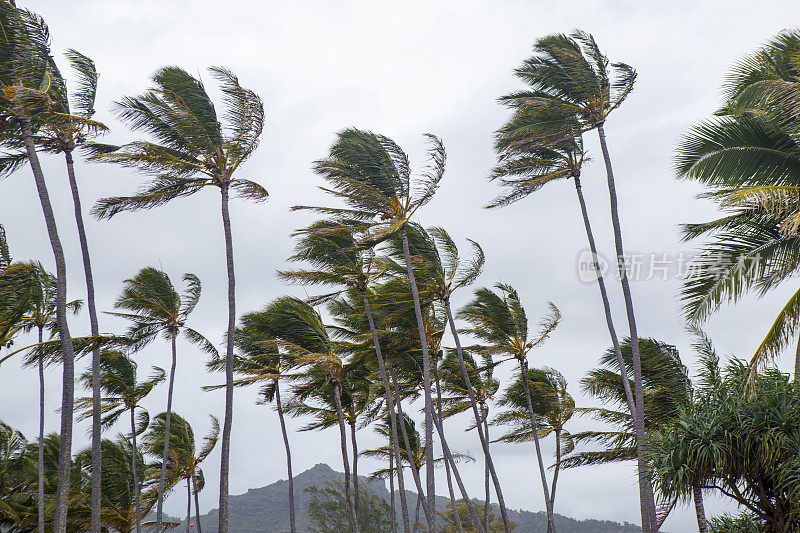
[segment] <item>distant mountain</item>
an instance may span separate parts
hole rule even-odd
[[[245,494],[229,496],[229,533],[289,533],[288,484],[287,480],[281,480],[265,487],[248,490]],[[308,506],[310,498],[304,489],[314,486],[323,486],[328,479],[343,480],[343,474],[335,471],[325,464],[318,464],[310,469],[294,477],[297,533],[307,533],[309,529]],[[556,514],[557,530],[561,533],[633,533],[641,530],[632,524],[593,520],[577,520]],[[538,533],[546,531],[546,516],[544,512],[515,511],[509,510],[509,518],[518,525],[513,533]],[[200,522],[203,533],[217,533],[218,511],[215,509],[202,516]],[[383,482],[370,483],[359,475],[360,482],[369,487],[376,494],[388,501],[390,496]],[[416,499],[416,493],[407,491],[408,504],[412,515]],[[445,509],[449,504],[449,499],[437,496],[437,509]],[[179,528],[173,531],[185,530],[185,521]],[[495,507],[495,512],[499,515],[499,510]],[[402,522],[398,513],[398,523]]]

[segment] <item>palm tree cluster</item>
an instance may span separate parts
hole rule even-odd
[[[30,164],[53,252],[55,275],[39,261],[16,261],[0,225],[0,365],[20,355],[39,375],[39,436],[34,443],[0,421],[0,526],[4,531],[81,532],[163,530],[179,525],[164,518],[164,500],[185,487],[187,532],[192,519],[201,531],[199,493],[206,486],[202,464],[220,444],[219,533],[230,531],[228,502],[234,388],[257,386],[259,402],[274,405],[286,456],[290,531],[297,530],[289,417],[303,421],[299,431],[336,430],[345,481],[323,490],[345,531],[374,531],[375,501],[360,483],[359,466],[365,457],[381,464],[369,478],[389,480],[391,532],[508,532],[513,530],[493,452],[499,442],[528,448],[550,533],[556,533],[556,492],[563,469],[636,460],[642,532],[655,533],[676,505],[693,501],[701,533],[741,521],[779,532],[799,527],[796,417],[798,387],[776,371],[763,369],[794,337],[800,317],[800,291],[789,300],[748,365],[736,360],[722,371],[709,340],[695,327],[703,368],[694,383],[674,346],[639,334],[623,244],[615,177],[605,132],[606,122],[632,92],[637,72],[625,63],[611,62],[588,32],[541,37],[515,74],[524,87],[498,99],[510,112],[494,138],[498,161],[489,178],[504,189],[487,207],[511,205],[561,178],[573,180],[611,346],[581,382],[583,391],[603,405],[579,407],[559,370],[532,363],[563,318],[559,308],[547,301],[541,320],[531,325],[521,295],[507,282],[476,288],[464,305],[452,307],[453,294],[477,283],[487,258],[477,241],[461,248],[444,227],[424,227],[419,218],[444,179],[447,160],[443,140],[427,133],[427,162],[419,171],[395,140],[365,129],[339,130],[328,153],[312,164],[326,198],[320,205],[296,205],[293,210],[315,217],[294,232],[294,251],[277,277],[287,284],[319,288],[312,297],[272,296],[257,311],[237,311],[230,195],[259,202],[269,195],[259,183],[240,177],[239,168],[256,152],[265,123],[264,103],[226,67],[208,69],[222,96],[216,106],[201,78],[173,65],[156,70],[147,91],[115,102],[116,117],[143,138],[118,146],[97,141],[108,128],[93,119],[99,75],[91,58],[71,49],[66,54],[76,81],[70,88],[51,54],[48,27],[39,15],[0,0],[0,84],[1,177]],[[767,292],[797,271],[800,192],[797,108],[800,32],[784,32],[734,69],[718,116],[695,127],[678,147],[678,174],[701,181],[728,215],[711,222],[684,226],[686,239],[711,235],[681,292],[691,327],[748,291]],[[110,315],[128,322],[123,334],[101,333],[90,252],[74,158],[76,152],[90,161],[135,169],[147,179],[132,195],[99,199],[90,211],[98,220],[157,207],[210,188],[219,192],[227,284],[224,350],[189,325],[203,288],[199,277],[186,272],[179,288],[162,268],[144,267],[124,281]],[[619,337],[581,182],[589,159],[583,136],[596,130],[604,164],[620,290],[624,300],[627,335]],[[84,300],[68,301],[66,257],[39,158],[40,153],[63,154],[72,200],[86,288],[87,334],[71,334]],[[224,383],[206,383],[204,390],[225,390],[224,420],[211,416],[210,431],[201,443],[172,402],[181,398],[179,337],[207,356],[207,370],[224,374]],[[61,366],[63,382],[59,432],[45,433],[45,367]],[[748,516],[705,520],[703,492],[718,491],[748,509]],[[169,348],[169,365],[142,375],[135,356],[154,342]],[[481,457],[451,448],[446,428],[465,418]],[[482,507],[470,495],[460,470],[477,459],[483,468]],[[72,452],[74,419],[91,420],[91,447]],[[151,418],[144,400],[165,382],[165,409]],[[449,504],[437,510],[436,472],[443,467]],[[572,430],[575,414],[594,417],[599,429]],[[361,450],[359,437],[371,429],[383,445]],[[75,379],[75,358],[91,354],[89,367]],[[124,431],[111,440],[102,433],[121,424]],[[546,457],[542,441],[553,440],[554,457]],[[88,393],[75,399],[76,382]],[[15,346],[26,333],[35,340]]]

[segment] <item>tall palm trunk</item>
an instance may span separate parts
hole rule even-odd
[[[695,485],[693,488],[693,496],[699,531],[699,533],[708,533],[708,528],[705,515],[702,491],[699,485]]]
[[[435,507],[435,485],[433,455],[433,426],[432,399],[430,377],[430,359],[428,349],[428,342],[426,336],[419,297],[411,260],[406,228],[404,224],[401,229],[401,235],[408,278],[411,290],[422,352],[423,365],[422,372],[425,404],[424,409],[424,433],[427,446],[426,451],[426,485],[428,513],[427,513],[429,533],[434,533],[436,516]]]
[[[603,126],[599,124],[597,129],[606,169],[610,203],[610,207],[619,275],[626,308],[632,356],[634,383],[635,412],[633,417],[637,443],[638,469],[642,510],[643,531],[656,532],[658,528],[656,519],[655,504],[645,459],[644,407],[641,365],[638,341],[638,335],[631,292],[626,267],[618,209],[618,204],[612,167]]]
[[[279,380],[275,379],[275,396],[276,408],[278,413],[285,449],[287,466],[288,480],[289,513],[290,523],[290,533],[296,533],[295,511],[292,468],[291,453],[284,417],[283,409],[280,397],[280,385]]]
[[[479,413],[477,401],[471,384],[471,380],[463,358],[463,352],[458,332],[453,317],[449,297],[444,299],[444,305],[450,330],[453,337],[456,348],[456,352],[463,378],[465,382],[473,413],[479,438],[487,465],[492,479],[499,505],[504,526],[504,532],[509,533],[510,529],[510,524],[498,476],[494,467],[493,460],[490,452],[488,434],[485,434],[481,425],[482,415]]]
[[[531,427],[541,478],[545,500],[546,511],[548,520],[548,533],[556,533],[553,514],[552,503],[550,497],[545,468],[542,456],[538,431],[538,426],[532,405],[528,380],[528,369],[526,360],[523,358],[519,358],[520,372],[526,399],[527,407],[531,422]]]
[[[101,529],[101,404],[100,377],[100,348],[95,344],[92,354],[91,368],[92,376],[92,434],[91,454],[92,458],[91,477],[91,533],[100,533]],[[68,178],[73,199],[75,217],[81,250],[87,293],[87,308],[89,314],[91,335],[96,338],[99,334],[99,330],[95,298],[95,291],[90,256],[83,217],[79,191],[74,169],[74,164],[71,150],[65,150],[65,155]]]
[[[186,527],[186,533],[190,533],[191,508],[192,499],[191,490],[190,476],[187,476],[186,480],[187,490],[187,504]]]
[[[389,465],[388,469],[389,477],[390,505],[392,520],[392,533],[397,533],[397,527],[396,514],[397,514],[395,502],[394,485],[394,454],[390,452],[389,457]]]
[[[362,289],[361,292],[376,355],[383,384],[387,408],[390,418],[391,440],[395,460],[399,466],[402,464],[400,456],[396,414],[393,401],[385,364],[376,330],[366,289]],[[408,510],[402,473],[399,469],[398,472],[398,484],[400,493],[401,507],[401,512],[404,525],[404,533],[410,533]]]
[[[798,341],[796,350],[795,363],[795,374],[794,381],[800,381],[800,337],[798,337]]]
[[[138,472],[138,449],[136,437],[135,414],[135,407],[131,407],[130,412],[130,418],[133,452],[132,471],[134,482],[135,521],[135,525],[136,533],[141,533],[141,519],[140,496],[140,486]]]
[[[165,440],[162,455],[162,462],[157,490],[157,514],[156,512],[157,531],[163,531],[163,505],[167,466],[169,450],[171,417],[174,386],[174,381],[176,366],[176,344],[177,332],[174,332],[171,337],[171,346],[172,356],[168,390],[167,407],[165,417]]]
[[[551,498],[551,506],[554,510],[555,506],[555,499],[558,477],[561,465],[561,430],[557,429],[555,432],[556,444],[556,462],[554,468],[554,472],[552,481]]]
[[[463,500],[467,506],[473,523],[475,523],[479,533],[485,533],[480,525],[480,521],[471,500],[468,495],[444,434],[442,412],[441,397],[439,393],[441,389],[438,372],[434,366],[434,376],[436,381],[437,393],[437,412],[435,420],[437,432],[439,436],[445,462],[451,468]],[[454,518],[459,532],[463,531],[460,519],[456,508]],[[451,488],[451,500],[454,500],[452,493]]]
[[[234,334],[236,318],[235,301],[235,280],[233,246],[229,208],[229,185],[227,181],[221,188],[221,210],[226,248],[226,262],[228,281],[228,323],[226,343],[225,368],[226,381],[225,394],[225,413],[221,443],[220,483],[219,506],[219,533],[228,533],[228,502],[230,459],[230,441],[233,413],[233,394],[234,390],[233,377],[233,366]]]
[[[351,531],[354,533],[359,533],[358,521],[350,491],[350,469],[347,448],[347,439],[344,418],[341,401],[341,386],[339,382],[334,382],[334,396],[340,434],[340,440],[344,473],[344,485],[346,501],[348,506]]]
[[[36,150],[29,122],[25,119],[20,119],[19,124],[22,130],[24,143],[36,185],[56,266],[57,282],[56,316],[62,351],[63,371],[60,442],[59,449],[59,461],[54,516],[54,533],[66,533],[72,441],[74,402],[74,348],[67,321],[67,284],[65,259],[47,187]]]
[[[358,459],[358,452],[356,436],[356,429],[355,420],[349,422],[351,433],[352,456],[353,460],[352,475],[354,494],[354,510],[357,517],[359,516],[359,485],[357,469]]]
[[[44,470],[44,435],[45,399],[43,354],[39,354],[37,365],[38,366],[39,386],[39,424],[37,470],[38,468],[38,529],[39,533],[45,533]],[[38,325],[38,338],[39,346],[41,346],[43,341],[43,326]]]
[[[197,533],[202,533],[200,521],[200,514],[198,490],[196,480],[193,476],[192,480],[195,508],[195,524],[197,529]]]
[[[394,395],[395,395],[397,412],[401,421],[400,426],[407,458],[409,463],[409,467],[411,471],[419,497],[418,501],[421,499],[422,508],[427,520],[429,515],[429,511],[422,487],[419,471],[413,459],[414,455],[406,427],[404,414],[402,408],[402,403],[398,388],[395,374],[391,365],[389,365],[389,369]],[[400,465],[403,463],[397,463]]]
[[[446,443],[440,433],[440,443],[443,457],[445,458],[446,479],[450,501],[451,511],[453,514],[455,523],[458,533],[463,533],[463,528],[457,508],[457,504],[452,483],[452,475],[449,462]],[[437,386],[437,392],[436,396],[437,402],[437,417],[439,426],[443,426],[443,420],[441,398],[441,385],[440,387],[438,372],[435,370]]]
[[[485,492],[484,515],[484,527],[488,532],[490,524],[489,522],[490,512],[490,480],[489,463],[485,456],[484,458],[484,486]],[[489,438],[488,415],[488,406],[483,406],[483,420],[484,432],[487,439]]]

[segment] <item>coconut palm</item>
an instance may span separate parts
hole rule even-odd
[[[630,336],[632,340],[634,363],[634,377],[633,404],[637,436],[640,441],[644,440],[641,380],[635,314],[625,260],[615,182],[604,126],[610,114],[620,106],[631,92],[636,78],[636,71],[627,64],[610,62],[600,49],[592,35],[577,30],[570,35],[554,34],[538,39],[533,47],[533,53],[514,73],[527,85],[529,89],[505,95],[500,100],[513,109],[519,109],[537,114],[540,110],[548,121],[532,129],[525,143],[529,146],[550,147],[572,139],[586,131],[597,130],[606,171],[618,270],[625,304]],[[638,468],[643,531],[655,531],[655,507],[645,465],[642,459]],[[644,449],[640,448],[640,455],[644,456]]]
[[[475,351],[493,357],[501,357],[505,360],[515,359],[519,366],[520,375],[525,376],[528,372],[528,356],[531,351],[545,341],[559,324],[561,317],[560,310],[553,304],[549,303],[549,314],[541,322],[540,331],[530,337],[527,317],[517,292],[511,286],[499,283],[494,286],[499,292],[486,288],[477,289],[474,298],[458,311],[458,316],[470,325],[462,331],[474,336],[486,345],[472,348]],[[548,531],[554,533],[555,529],[550,495],[538,435],[538,424],[533,406],[527,380],[523,380],[528,411],[533,429],[533,439],[538,461],[548,521]]]
[[[295,248],[295,252],[288,260],[294,262],[301,261],[309,263],[310,268],[284,271],[279,272],[279,277],[293,283],[330,285],[340,288],[335,295],[346,289],[357,291],[363,303],[363,315],[367,321],[383,384],[387,409],[390,414],[394,447],[396,456],[394,461],[399,461],[399,446],[393,401],[383,356],[370,303],[370,284],[384,273],[385,269],[382,261],[375,256],[371,248],[359,248],[353,235],[347,226],[333,221],[319,221],[301,233]],[[402,501],[401,506],[405,531],[408,533],[409,527],[406,503]],[[404,480],[399,478],[401,500],[405,499]]]
[[[489,450],[489,440],[485,435],[485,413],[479,411],[479,401],[475,398],[467,365],[463,363],[462,347],[451,309],[450,299],[455,290],[472,284],[481,273],[485,260],[483,251],[479,244],[471,240],[472,252],[471,256],[465,257],[460,253],[456,244],[444,228],[436,227],[426,230],[415,224],[409,224],[409,247],[417,263],[417,268],[421,273],[421,277],[428,285],[425,290],[433,295],[442,304],[455,345],[455,353],[458,359],[461,376],[460,380],[465,385],[464,389],[470,401],[480,442],[483,450],[488,473],[486,483],[491,477],[497,494],[504,525],[508,529],[510,526],[500,485]],[[399,257],[403,255],[402,243],[398,243],[398,239],[393,239],[389,241],[393,257]],[[488,517],[488,490],[484,515]],[[453,516],[457,521],[458,513],[453,509]],[[470,499],[464,497],[466,504],[471,505]]]
[[[539,438],[553,434],[556,446],[550,497],[551,505],[555,509],[555,498],[558,479],[564,453],[569,453],[573,447],[571,435],[564,427],[575,411],[575,401],[567,391],[566,379],[558,371],[549,368],[530,369],[526,377],[539,428]],[[497,404],[502,409],[492,424],[511,427],[497,440],[505,442],[527,442],[533,438],[527,406],[525,388],[520,375],[505,390]]]
[[[138,351],[161,335],[171,343],[171,360],[165,420],[166,432],[169,433],[177,358],[177,338],[181,332],[186,339],[195,344],[207,353],[217,356],[217,351],[207,339],[195,330],[185,325],[187,320],[199,301],[201,290],[200,280],[193,274],[184,274],[182,279],[186,284],[186,291],[182,294],[177,293],[167,273],[152,267],[147,267],[140,270],[135,276],[124,281],[122,293],[115,303],[115,308],[119,310],[110,314],[127,319],[131,322],[126,335],[131,339],[131,350]],[[157,529],[161,531],[163,502],[169,453],[169,438],[164,443],[160,476],[158,486],[158,499],[156,511]]]
[[[146,430],[149,423],[149,416],[140,403],[156,386],[165,380],[165,371],[154,366],[152,375],[142,382],[137,380],[137,363],[119,351],[105,350],[101,353],[100,370],[100,387],[103,394],[101,404],[101,422],[104,427],[110,427],[126,413],[129,417],[132,452],[131,473],[134,485],[135,525],[136,533],[141,533],[141,492],[139,472],[139,461],[133,459],[139,456],[139,450],[137,444],[137,436]],[[82,408],[84,417],[94,417],[94,396],[77,400],[76,405]],[[91,389],[94,382],[94,370],[81,375],[81,380],[87,388]]]
[[[17,9],[11,1],[3,0],[0,4],[0,26],[3,30],[0,39],[0,82],[4,88],[0,103],[3,127],[0,142],[13,148],[23,147],[34,177],[56,266],[57,284],[57,320],[63,355],[63,373],[58,487],[55,511],[55,533],[66,533],[71,453],[74,388],[74,352],[67,322],[67,278],[65,258],[46,184],[34,141],[34,130],[50,115],[48,91],[52,80],[61,77],[52,73],[56,70],[48,49],[48,30],[43,20],[29,12]],[[5,170],[14,170],[12,166],[2,165]]]
[[[605,425],[610,425],[611,429],[597,431],[591,430],[574,433],[571,438],[575,444],[586,444],[595,449],[572,453],[565,458],[563,466],[567,468],[588,465],[597,465],[637,459],[636,439],[630,414],[619,409],[626,403],[616,356],[613,348],[609,348],[601,358],[599,367],[590,370],[581,381],[582,390],[606,405],[595,408],[580,408],[577,412],[590,415]],[[680,411],[689,407],[694,399],[693,387],[685,367],[676,348],[662,341],[644,337],[639,339],[645,395],[645,426],[649,444],[654,433],[672,427]],[[701,336],[695,347],[703,360],[714,355],[707,337]],[[697,486],[693,494],[699,524],[705,524],[701,487]],[[657,526],[662,525],[675,503],[674,499],[665,498],[657,516]],[[631,341],[627,338],[622,341],[621,347],[626,366],[632,367]]]
[[[727,98],[721,115],[692,128],[679,145],[676,158],[676,168],[681,177],[696,180],[709,188],[708,194],[726,211],[726,215],[710,222],[684,225],[684,239],[711,236],[703,246],[681,293],[690,322],[701,322],[727,302],[736,302],[745,293],[754,292],[761,296],[792,276],[800,266],[797,231],[800,177],[800,145],[797,140],[800,125],[793,113],[793,95],[799,89],[796,53],[800,46],[800,33],[787,30],[733,68],[725,88]],[[751,374],[780,354],[796,335],[800,306],[800,293],[795,293],[781,310],[751,359]],[[800,375],[800,340],[795,356],[795,376]]]
[[[339,133],[328,157],[315,163],[315,171],[327,181],[330,188],[326,190],[334,197],[342,200],[348,205],[345,209],[325,206],[297,208],[314,210],[343,221],[359,234],[359,241],[365,245],[373,245],[399,232],[404,244],[405,263],[412,296],[422,351],[425,398],[425,437],[427,442],[433,442],[433,404],[430,379],[430,360],[424,335],[423,317],[408,244],[406,225],[417,210],[431,200],[444,174],[445,152],[441,141],[433,135],[427,135],[432,145],[429,152],[430,166],[412,180],[408,157],[398,145],[389,138],[364,130],[348,129]],[[435,528],[435,486],[432,455],[433,449],[427,450],[431,456],[426,463],[427,496],[430,513],[428,524],[430,532]]]
[[[296,527],[291,451],[284,416],[284,403],[281,399],[280,382],[291,377],[289,373],[294,364],[294,359],[290,352],[279,349],[276,338],[279,333],[275,328],[273,321],[274,314],[270,310],[281,304],[274,302],[263,311],[247,313],[240,318],[241,325],[236,329],[235,343],[239,353],[234,359],[234,370],[239,377],[233,381],[235,386],[260,385],[260,395],[265,403],[274,403],[279,419],[286,455],[288,481],[290,532],[295,533]],[[215,359],[207,364],[208,368],[219,371],[224,368],[225,360]],[[204,390],[212,390],[220,386],[207,386]]]
[[[153,75],[154,87],[141,96],[127,97],[117,103],[118,116],[134,130],[147,132],[155,141],[137,141],[118,147],[95,145],[96,159],[138,169],[152,179],[133,196],[101,199],[94,207],[94,213],[101,218],[110,218],[121,211],[147,209],[165,204],[179,197],[188,196],[210,186],[218,187],[221,195],[221,213],[225,243],[228,284],[228,322],[226,342],[226,403],[221,444],[219,527],[221,533],[227,533],[230,454],[230,435],[233,413],[233,377],[234,333],[236,322],[233,244],[229,210],[229,197],[232,192],[242,197],[258,201],[266,199],[267,191],[255,182],[235,176],[236,170],[256,151],[264,124],[264,106],[256,93],[241,86],[236,76],[229,70],[219,67],[209,69],[213,77],[219,81],[223,97],[224,117],[218,117],[213,103],[200,80],[179,67],[164,67]]]

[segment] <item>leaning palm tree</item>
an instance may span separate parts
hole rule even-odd
[[[432,145],[429,154],[431,165],[413,180],[407,154],[391,139],[368,131],[349,129],[339,133],[328,157],[315,163],[315,171],[327,181],[330,188],[325,190],[334,197],[342,200],[348,205],[345,209],[326,206],[297,208],[310,209],[334,217],[350,226],[359,236],[360,244],[371,246],[399,232],[404,244],[404,259],[411,290],[422,352],[425,411],[424,433],[427,442],[433,442],[433,406],[430,377],[430,360],[424,330],[422,311],[408,246],[407,223],[417,210],[431,200],[444,174],[445,152],[441,141],[433,135],[428,135]],[[430,456],[426,464],[427,499],[430,512],[428,527],[431,532],[435,527],[435,482],[431,446],[428,450]]]
[[[520,376],[526,376],[528,372],[528,356],[531,351],[545,341],[559,324],[561,317],[560,311],[553,303],[549,304],[549,314],[541,322],[540,331],[530,338],[528,320],[518,294],[511,286],[499,283],[495,285],[499,292],[486,288],[477,289],[474,298],[458,311],[458,316],[470,325],[462,331],[474,336],[486,345],[473,347],[473,351],[493,357],[500,357],[504,360],[514,359],[518,362]],[[548,533],[555,533],[555,528],[550,494],[538,436],[538,425],[527,380],[522,380],[533,434],[533,439],[539,467],[548,522]]]
[[[575,411],[575,401],[567,391],[566,379],[558,371],[548,368],[542,369],[530,369],[526,377],[539,428],[539,437],[542,438],[552,434],[555,439],[555,459],[550,496],[551,506],[555,508],[555,498],[558,479],[564,453],[569,453],[573,448],[572,437],[564,427]],[[527,406],[525,388],[520,375],[504,392],[497,404],[502,410],[492,423],[509,427],[505,434],[497,440],[504,442],[527,442],[533,438]]]
[[[141,491],[139,471],[137,436],[147,429],[150,417],[140,403],[156,386],[165,380],[165,372],[157,367],[153,367],[153,372],[150,377],[141,382],[137,380],[137,363],[119,351],[106,350],[101,353],[100,370],[100,387],[103,394],[101,402],[101,422],[104,427],[110,427],[123,415],[128,414],[131,433],[132,458],[131,469],[134,486],[135,524],[136,533],[141,533]],[[83,410],[83,417],[94,417],[94,396],[77,400],[76,405]],[[92,389],[94,382],[94,370],[82,374],[81,380],[88,389]]]
[[[233,378],[234,332],[236,323],[233,243],[229,210],[229,197],[232,192],[242,197],[258,201],[266,199],[267,191],[255,182],[235,176],[236,170],[256,151],[264,124],[264,111],[262,101],[256,93],[241,86],[236,76],[226,68],[212,67],[209,72],[220,82],[225,113],[221,120],[201,81],[179,67],[166,67],[157,71],[153,77],[154,87],[143,95],[125,98],[117,104],[118,116],[133,129],[148,133],[155,141],[137,141],[118,147],[95,145],[96,159],[138,169],[153,178],[133,196],[101,199],[95,206],[94,213],[101,218],[110,218],[121,211],[147,209],[165,204],[176,198],[191,195],[209,186],[218,187],[221,195],[221,213],[225,243],[228,284],[228,319],[226,343],[226,403],[221,444],[219,531],[225,533],[228,529],[228,497],[230,457],[230,436],[233,413]]]
[[[53,74],[56,65],[50,58],[47,27],[43,20],[29,12],[17,9],[11,1],[1,0],[0,6],[0,83],[4,87],[0,100],[2,127],[0,143],[23,148],[34,177],[56,266],[57,284],[57,320],[63,355],[63,375],[58,486],[55,511],[55,533],[66,533],[72,437],[74,386],[74,353],[67,320],[67,275],[65,258],[48,190],[34,141],[34,131],[49,114],[47,90],[51,81],[60,77]]]
[[[132,322],[127,332],[133,351],[137,351],[151,342],[161,335],[169,341],[171,346],[171,365],[170,369],[165,424],[169,434],[177,357],[177,338],[181,332],[191,342],[196,344],[205,352],[217,356],[217,351],[211,343],[197,331],[187,326],[185,322],[199,301],[201,290],[200,280],[194,274],[184,274],[183,279],[187,286],[184,294],[177,293],[167,273],[152,267],[142,268],[133,278],[125,280],[122,293],[115,303],[115,308],[121,310],[109,314],[124,318]],[[163,503],[169,453],[169,438],[164,443],[160,476],[158,486],[158,499],[156,511],[157,528],[161,532]]]
[[[800,32],[787,30],[758,51],[737,64],[732,71],[725,89],[727,98],[721,115],[694,126],[677,147],[676,169],[680,177],[696,180],[709,188],[708,193],[726,213],[723,217],[708,222],[684,225],[684,239],[710,236],[711,240],[703,245],[682,290],[687,318],[694,323],[700,323],[727,302],[737,302],[745,293],[754,292],[760,296],[794,276],[800,266],[798,223],[800,199],[800,144],[797,139],[800,123],[794,113],[800,68],[796,59],[800,44]],[[766,363],[778,356],[797,335],[797,326],[800,321],[800,292],[796,292],[781,310],[751,359],[751,377]],[[800,374],[800,339],[795,354],[795,380]]]
[[[503,96],[500,100],[513,109],[536,114],[541,111],[548,120],[533,129],[525,142],[530,146],[550,147],[572,139],[586,131],[597,130],[606,171],[618,269],[626,310],[629,331],[633,346],[634,368],[633,412],[639,440],[644,440],[641,380],[635,316],[622,239],[615,180],[605,134],[604,125],[611,113],[620,107],[633,88],[637,72],[625,63],[610,63],[591,35],[576,29],[571,35],[555,34],[538,39],[533,47],[533,54],[514,73],[527,85],[528,89]],[[655,531],[655,506],[646,468],[643,461],[639,463],[640,501],[643,531]],[[642,447],[640,455],[645,455]]]

